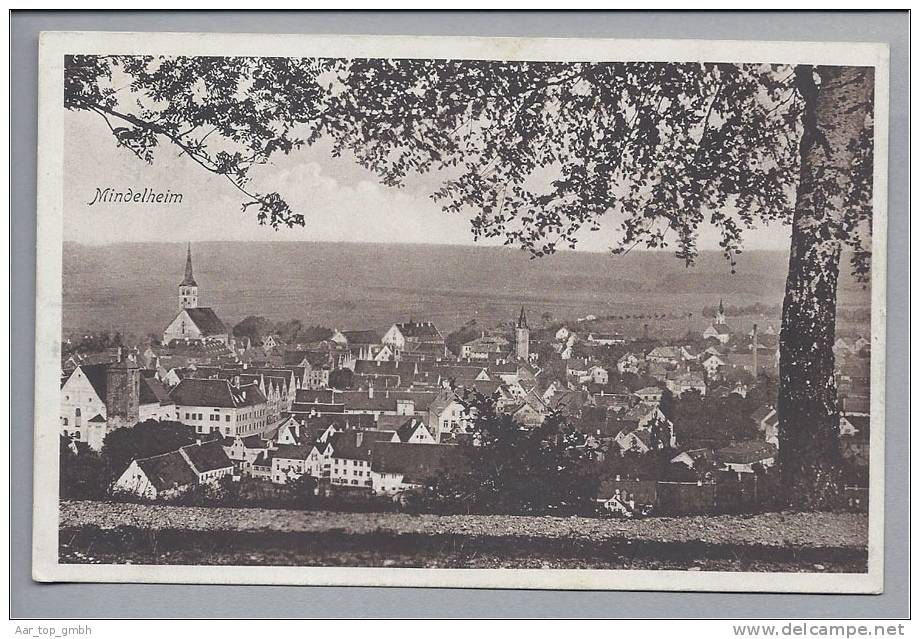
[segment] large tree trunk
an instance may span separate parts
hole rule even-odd
[[[873,92],[873,70],[864,67],[806,67],[796,68],[797,87],[805,102],[804,130],[800,146],[801,160],[800,176],[793,222],[789,269],[785,294],[780,345],[780,387],[778,403],[780,442],[779,462],[783,488],[790,505],[802,508],[825,508],[835,505],[838,496],[840,475],[837,393],[834,370],[835,323],[845,186],[849,179],[858,137],[865,123]],[[816,86],[813,73],[817,73],[821,85]]]

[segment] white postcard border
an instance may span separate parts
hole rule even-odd
[[[889,50],[886,44],[855,43],[592,39],[588,38],[513,38],[272,34],[63,32],[43,32],[39,47],[38,215],[37,224],[33,549],[33,579],[40,581],[249,584],[283,584],[542,589],[861,593],[880,593],[883,589],[885,366]],[[871,380],[869,557],[868,572],[856,574],[715,572],[656,570],[353,568],[307,567],[83,565],[58,564],[58,427],[62,302],[63,160],[63,66],[64,54],[98,54],[428,58],[575,61],[743,62],[875,66],[875,123],[871,335],[872,347]]]

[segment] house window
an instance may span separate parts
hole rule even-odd
[[[68,418],[64,417],[66,418],[63,418],[63,425],[66,426],[68,425]]]
[[[75,412],[75,421],[74,423],[77,428],[81,427],[82,421],[82,416],[81,409],[76,407]]]
[[[226,415],[225,417],[225,421],[228,422],[230,422],[230,415]]]

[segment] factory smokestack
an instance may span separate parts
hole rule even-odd
[[[759,348],[758,343],[758,326],[756,323],[753,325],[752,338],[753,360],[752,364],[753,370],[753,374],[756,380],[758,373],[758,352]]]

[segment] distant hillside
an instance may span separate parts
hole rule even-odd
[[[779,305],[782,300],[788,257],[785,252],[756,251],[740,256],[735,275],[719,252],[703,253],[694,267],[688,269],[670,253],[636,251],[625,256],[583,252],[567,252],[536,260],[514,249],[428,245],[263,242],[259,243],[205,242],[192,245],[195,272],[203,306],[212,306],[230,327],[248,314],[351,329],[364,328],[386,329],[392,322],[410,318],[430,319],[449,331],[475,317],[484,327],[515,318],[523,303],[533,324],[538,324],[543,312],[564,320],[586,315],[661,313],[700,315],[702,308],[723,298],[736,307],[757,302]],[[184,272],[185,244],[162,243],[122,244],[95,246],[64,243],[64,332],[107,329],[137,336],[160,332],[176,312],[176,288]],[[841,304],[868,305],[868,293],[844,277]]]

